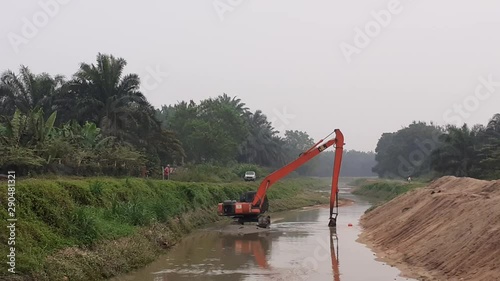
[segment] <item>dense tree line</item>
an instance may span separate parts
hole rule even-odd
[[[378,162],[372,170],[381,177],[388,177],[392,178],[397,177],[420,176],[429,173],[431,170],[430,155],[439,143],[439,137],[442,133],[442,129],[434,124],[428,124],[424,122],[413,122],[412,124],[393,133],[384,133],[379,140],[375,151],[376,153],[375,159]]]
[[[16,169],[20,174],[53,172],[67,174],[78,174],[82,175],[105,174],[112,175],[129,174],[138,175],[142,167],[158,165],[162,161],[173,161],[184,156],[184,152],[180,143],[173,132],[163,129],[160,121],[155,118],[155,110],[139,90],[139,77],[134,74],[124,74],[125,60],[108,55],[98,54],[96,64],[83,63],[70,80],[66,80],[61,76],[52,76],[46,73],[35,74],[22,65],[18,74],[8,70],[0,76],[0,152],[2,156],[0,163],[1,169]]]
[[[181,145],[172,133],[161,128],[161,123],[154,118],[154,109],[139,90],[139,78],[132,74],[126,75],[122,73],[126,64],[124,60],[111,56],[98,54],[96,64],[89,65],[83,62],[70,81],[61,76],[52,76],[46,73],[36,75],[23,65],[18,74],[11,71],[4,72],[0,78],[0,151],[3,156],[0,160],[0,168],[5,169],[17,169],[21,174],[30,172],[41,173],[50,171],[71,174],[126,174],[135,173],[143,166],[158,163],[161,157],[178,157],[184,155]]]
[[[229,165],[236,163],[249,163],[276,168],[296,158],[302,152],[314,144],[314,140],[305,132],[291,130],[279,133],[261,110],[250,111],[240,99],[225,94],[197,102],[185,101],[155,109],[140,91],[140,80],[137,75],[124,73],[126,60],[99,53],[94,64],[82,63],[70,80],[60,75],[53,76],[47,73],[35,74],[22,65],[18,73],[7,70],[0,77],[0,170],[16,169],[19,174],[35,173],[52,173],[78,175],[137,175],[148,170],[157,169],[164,164],[202,164]],[[324,175],[317,169],[323,169],[332,163],[319,159],[301,167],[297,173],[311,175]],[[370,172],[370,167],[365,167],[365,174]]]
[[[376,165],[373,169],[380,177],[403,178],[410,176],[418,176],[432,177],[444,175],[466,176],[471,177],[489,179],[500,177],[500,114],[495,114],[486,125],[475,125],[471,127],[466,124],[459,126],[452,125],[440,126],[423,122],[415,122],[393,133],[384,133],[379,140],[376,149]]]
[[[186,145],[186,156],[189,161],[195,163],[226,163],[235,162],[252,163],[264,166],[277,168],[293,160],[316,143],[306,132],[295,130],[285,130],[283,138],[263,113],[259,110],[252,113],[240,99],[224,94],[216,98],[210,98],[197,104],[193,101],[187,102],[181,102],[175,105],[164,106],[157,110],[158,119],[161,120],[164,128],[175,132],[182,143]],[[370,176],[375,175],[370,171],[374,164],[374,154],[355,151],[346,151],[343,162],[342,175],[347,176]],[[333,168],[333,150],[322,154],[296,170],[299,175],[322,176],[331,176]]]

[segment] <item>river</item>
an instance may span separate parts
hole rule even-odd
[[[113,279],[110,281],[163,281],[212,280],[216,281],[251,280],[279,280],[294,281],[305,280],[364,281],[413,280],[399,276],[399,270],[375,259],[374,253],[364,245],[355,241],[362,230],[357,222],[366,209],[370,207],[370,203],[350,193],[350,188],[342,181],[339,197],[356,201],[351,205],[340,207],[336,234],[328,228],[329,209],[322,207],[297,210],[273,214],[274,221],[269,231],[244,235],[232,235],[222,234],[218,228],[212,226],[190,234],[166,254],[144,268],[128,275]]]

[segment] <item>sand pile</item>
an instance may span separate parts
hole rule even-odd
[[[433,182],[427,187],[410,192],[392,200],[363,216],[361,222],[365,230],[359,241],[366,243],[376,251],[379,257],[400,268],[405,274],[427,280],[500,280],[500,181],[485,181],[468,178],[444,177]]]

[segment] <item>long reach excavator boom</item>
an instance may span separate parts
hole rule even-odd
[[[344,140],[343,135],[339,129],[334,129],[335,137],[325,142],[323,138],[309,149],[301,154],[298,158],[264,178],[257,191],[246,192],[241,196],[239,201],[233,200],[228,200],[218,204],[218,214],[222,216],[230,216],[238,220],[239,223],[243,224],[246,222],[257,222],[259,227],[268,227],[270,224],[270,217],[263,215],[268,210],[269,204],[266,195],[267,191],[272,185],[298,168],[331,146],[335,144],[335,156],[333,170],[331,191],[330,204],[330,216],[329,227],[336,227],[336,221],[338,214],[338,182],[342,159]]]

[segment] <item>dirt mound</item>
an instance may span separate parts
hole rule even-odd
[[[366,243],[376,251],[380,257],[389,263],[398,267],[406,274],[413,277],[419,277],[425,280],[500,280],[500,181],[485,181],[468,178],[442,177],[424,188],[411,191],[388,202],[363,216],[361,222],[365,230],[359,240]]]

